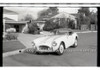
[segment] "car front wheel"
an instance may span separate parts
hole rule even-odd
[[[61,43],[58,49],[57,53],[58,55],[62,55],[64,52],[64,47],[63,43]]]

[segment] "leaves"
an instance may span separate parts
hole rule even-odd
[[[45,9],[39,12],[38,15],[38,19],[36,20],[44,20],[44,18],[48,18],[53,16],[57,14],[58,14],[58,8],[56,7],[50,7],[47,9]]]
[[[32,16],[29,14],[27,14],[24,18],[23,20],[25,21],[29,21],[34,20]]]
[[[54,23],[51,22],[53,21],[47,21],[43,29],[44,30],[48,31],[56,29],[60,27],[58,24]]]
[[[38,31],[38,26],[34,23],[32,23],[28,25],[29,31],[29,33],[35,34],[39,32],[35,32]]]

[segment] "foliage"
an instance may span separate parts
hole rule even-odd
[[[9,28],[11,28],[11,26],[7,24],[5,24],[5,30]]]
[[[23,19],[23,21],[29,21],[34,20],[32,16],[29,14],[27,14]]]
[[[83,7],[79,9],[78,12],[78,13],[82,13],[86,15],[84,16],[90,16],[91,12],[90,14],[90,11],[88,7]]]
[[[48,31],[53,30],[61,27],[56,23],[51,22],[53,21],[46,21],[45,25],[43,29],[43,30]]]
[[[28,24],[29,31],[28,32],[32,34],[39,34],[39,30],[38,26],[34,23],[29,23],[31,24]]]
[[[47,9],[43,10],[38,13],[38,19],[40,20],[44,20],[44,18],[48,18],[53,16],[57,14],[58,14],[58,8],[56,7],[50,7]]]
[[[16,29],[14,28],[10,28],[6,29],[6,32],[9,33],[15,33],[16,31]]]
[[[70,28],[74,29],[74,20],[70,20],[68,24],[68,28]]]
[[[89,26],[91,23],[90,24],[91,20],[90,19],[91,13],[88,7],[83,7],[79,9],[78,12],[79,16],[78,19],[79,21],[78,26],[82,25],[86,24],[85,25]]]
[[[18,36],[16,33],[7,33],[7,34],[4,39],[5,40],[16,40]]]
[[[91,23],[92,24],[97,24],[97,13],[92,12],[90,17]]]
[[[89,26],[91,25],[89,24],[97,24],[97,13],[91,12],[90,12],[89,8],[85,7],[81,8],[78,10],[79,18],[78,16],[79,23],[80,25],[85,24]],[[85,15],[84,16],[84,14],[85,14]]]

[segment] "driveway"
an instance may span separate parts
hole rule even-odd
[[[39,37],[44,36],[42,35],[36,35],[28,34],[24,34],[20,33],[18,37],[18,40],[25,46],[27,47],[25,48],[31,48],[32,47],[31,44],[32,40],[33,40]]]

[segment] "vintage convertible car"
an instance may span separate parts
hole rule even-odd
[[[77,47],[78,43],[77,45],[78,37],[77,33],[70,31],[65,32],[67,33],[58,33],[51,35],[46,35],[42,37],[36,39],[32,41],[32,46],[34,49],[34,51],[39,53],[42,52],[55,52],[60,55],[62,55],[64,53],[64,49],[65,49],[69,47],[75,47],[73,48]]]

